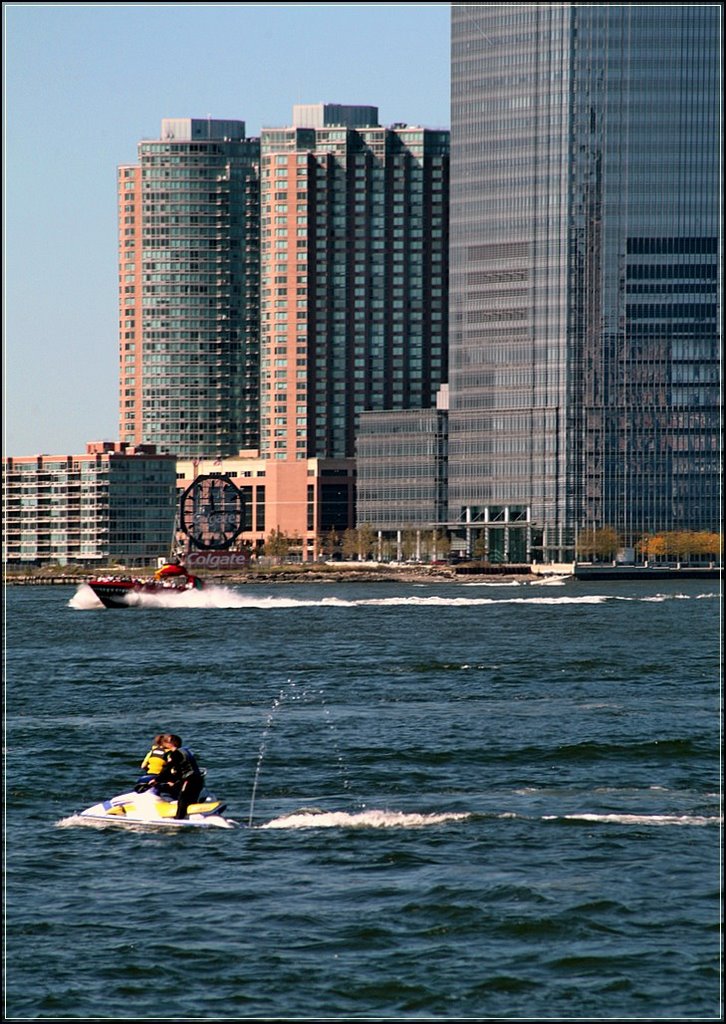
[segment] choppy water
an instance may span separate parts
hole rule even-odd
[[[215,589],[127,611],[94,609],[88,592],[56,587],[8,588],[6,608],[6,1019],[472,1018],[477,1019],[720,1019],[720,603],[718,582],[587,584],[298,584]],[[82,826],[74,812],[130,787],[153,733],[177,731],[196,751],[240,827],[233,830],[140,831]]]

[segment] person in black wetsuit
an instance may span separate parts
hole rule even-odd
[[[164,734],[161,743],[162,748],[166,753],[166,762],[156,779],[156,786],[170,786],[170,791],[177,801],[176,819],[186,819],[189,805],[198,800],[204,785],[204,779],[194,756],[188,748],[182,746],[182,738],[173,734]]]

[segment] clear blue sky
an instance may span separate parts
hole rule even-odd
[[[252,136],[263,127],[290,125],[293,104],[325,102],[378,106],[381,125],[399,121],[449,128],[449,4],[133,4],[4,4],[3,387],[3,455],[83,453],[87,440],[117,439],[117,267],[116,168],[136,161],[139,140],[158,137],[162,117],[241,118]]]

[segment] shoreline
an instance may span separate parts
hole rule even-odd
[[[540,574],[534,574],[528,566],[489,567],[419,566],[399,567],[342,565],[333,567],[325,565],[308,568],[293,566],[284,566],[262,569],[216,572],[199,571],[195,574],[205,581],[220,585],[231,584],[239,585],[304,583],[327,584],[355,582],[374,583],[407,583],[456,582],[472,576],[506,582],[517,580],[528,582],[542,578]],[[97,575],[90,572],[39,574],[5,575],[5,584],[13,586],[68,585],[80,586]],[[136,576],[134,570],[120,570],[112,574],[118,576]],[[147,575],[140,571],[139,576]]]
[[[277,566],[212,571],[201,569],[195,573],[202,581],[219,585],[296,584],[393,583],[416,584],[455,582],[464,582],[471,579],[504,583],[521,582],[527,583],[563,581],[569,579],[598,582],[612,582],[620,580],[650,580],[719,579],[723,573],[721,567],[646,567],[576,566],[573,573],[566,571],[564,566],[549,568],[543,565],[513,565],[499,566],[471,563],[455,565],[418,565],[394,566],[368,563],[360,566],[353,563],[327,564],[299,563]],[[26,574],[4,574],[5,586],[79,586],[101,575],[119,579],[149,579],[152,573],[150,569],[108,567],[93,573],[88,571],[68,573],[39,571]]]

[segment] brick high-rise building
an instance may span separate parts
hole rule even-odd
[[[397,124],[387,129],[378,125],[377,108],[319,104],[295,106],[292,127],[263,129],[261,136],[261,455],[269,459],[353,458],[358,417],[363,410],[429,408],[434,404],[436,392],[447,373],[448,207],[449,132]]]

